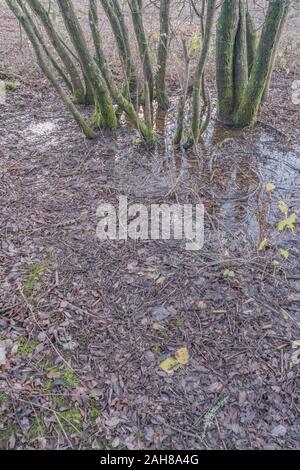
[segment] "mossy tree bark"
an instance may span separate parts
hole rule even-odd
[[[94,123],[100,127],[107,128],[113,128],[117,126],[117,118],[106,82],[89,51],[87,43],[85,39],[84,34],[77,17],[71,0],[57,0],[65,25],[77,54],[83,71],[91,86],[94,95],[95,105]]]
[[[121,110],[125,112],[128,118],[137,130],[138,129],[145,141],[152,142],[155,140],[155,135],[150,124],[152,124],[146,119],[146,123],[139,117],[132,103],[128,100],[126,98],[118,88],[116,84],[112,73],[103,51],[102,40],[99,28],[99,21],[96,0],[89,0],[89,16],[91,29],[95,46],[97,61],[103,77],[106,81],[107,86],[111,95]]]
[[[169,28],[170,6],[170,0],[160,0],[160,37],[158,51],[157,63],[158,69],[156,79],[156,97],[159,109],[166,110],[169,106],[169,99],[166,90],[166,73],[168,53],[169,35]]]
[[[234,87],[234,62],[235,40],[239,23],[239,0],[223,0],[221,11],[218,21],[217,30],[216,62],[217,70],[218,107],[218,114],[220,121],[226,124],[232,124],[233,120],[233,113],[235,105],[234,100],[235,96]]]
[[[239,0],[239,22],[235,41],[234,58],[234,109],[237,110],[242,100],[244,92],[248,82],[248,60],[247,39],[246,8],[246,4],[245,0]]]
[[[129,42],[129,38],[128,29],[124,19],[124,15],[118,0],[111,0],[110,2],[106,0],[100,0],[103,8],[110,23],[112,31],[114,35],[125,78],[124,95],[128,98],[136,92],[137,86],[137,74],[133,60]]]
[[[247,9],[246,18],[247,40],[247,49],[248,71],[248,76],[250,76],[255,57],[257,44],[257,35],[254,26],[252,18],[250,13]]]
[[[85,103],[85,91],[81,79],[80,75],[77,70],[76,66],[70,57],[70,56],[61,42],[59,35],[56,31],[51,20],[47,10],[44,7],[39,0],[27,0],[28,5],[32,9],[43,25],[46,32],[50,40],[52,45],[60,58],[70,78],[72,85],[72,89],[75,102],[80,103]]]
[[[274,59],[274,53],[278,39],[281,23],[290,2],[287,0],[270,0],[265,22],[258,46],[253,66],[248,84],[246,88],[240,105],[235,113],[234,120],[235,127],[243,127],[255,123],[258,111],[262,101],[262,97],[267,83],[271,66]]]
[[[224,0],[218,23],[217,40],[217,77],[218,99],[218,114],[220,121],[228,125],[239,127],[244,127],[255,122],[257,118],[257,114],[270,79],[277,50],[285,21],[289,10],[290,0],[270,0],[264,26],[257,46],[256,35],[250,14],[246,7],[246,0]]]
[[[76,108],[72,101],[68,97],[62,88],[44,59],[39,42],[32,28],[25,11],[22,8],[21,4],[16,0],[5,0],[8,6],[16,17],[24,29],[31,44],[32,44],[38,64],[48,79],[54,87],[62,100],[73,116],[75,120],[88,138],[95,138],[96,135],[92,128],[88,125]]]
[[[275,62],[277,54],[280,41],[285,24],[288,16],[290,4],[287,0],[286,2],[285,9],[282,16],[281,20],[280,25],[277,32],[275,42],[272,53],[271,64],[269,68],[268,76],[262,99],[262,103],[263,102],[267,101],[269,93],[270,86],[272,75],[274,70]]]
[[[192,138],[191,143],[196,143],[199,139],[201,131],[200,122],[200,110],[201,90],[204,86],[202,79],[211,41],[213,21],[215,13],[216,7],[216,0],[207,0],[207,6],[205,28],[201,52],[198,61],[194,79],[193,90],[192,118]]]
[[[65,70],[64,67],[59,64],[51,52],[44,39],[44,38],[38,29],[35,23],[31,17],[26,3],[23,3],[22,0],[17,0],[20,6],[26,14],[29,23],[40,45],[54,68],[63,80],[67,87],[70,92],[73,93],[73,89],[72,84],[69,79]]]
[[[189,82],[190,78],[190,58],[188,50],[186,44],[185,40],[182,40],[184,56],[185,60],[185,72],[182,92],[179,101],[177,111],[177,123],[176,132],[173,141],[174,145],[179,146],[182,140],[184,128],[184,122],[185,108],[187,99]]]
[[[139,51],[140,59],[143,69],[144,79],[147,83],[145,87],[149,89],[149,97],[151,103],[154,96],[154,81],[152,68],[150,56],[149,46],[146,34],[144,27],[143,16],[143,5],[142,0],[127,0],[130,8],[132,17],[133,25],[137,41]]]

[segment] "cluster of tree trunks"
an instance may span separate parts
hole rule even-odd
[[[72,0],[55,0],[67,33],[67,39],[59,32],[47,8],[41,0],[6,0],[9,7],[24,29],[36,55],[37,62],[84,133],[89,138],[96,138],[98,128],[116,128],[120,115],[124,113],[146,142],[154,142],[153,118],[154,100],[160,110],[167,110],[170,103],[166,82],[172,11],[172,0],[158,0],[160,29],[156,61],[156,74],[154,70],[153,56],[144,23],[144,9],[143,0],[127,0],[128,9],[126,16],[119,0],[89,0],[88,15],[94,46],[92,52],[77,15]],[[261,103],[267,99],[272,72],[280,39],[289,10],[290,0],[269,0],[268,9],[262,31],[258,39],[246,0],[222,0],[217,26],[216,51],[216,72],[218,96],[218,115],[220,120],[228,126],[242,127],[255,123]],[[190,52],[185,40],[182,40],[185,66],[182,92],[178,104],[177,127],[174,143],[189,146],[196,143],[209,124],[211,113],[211,100],[205,81],[205,68],[212,40],[217,4],[217,0],[189,0],[200,21],[199,39],[201,46],[197,52],[197,62],[193,78],[190,119],[185,119],[190,79]],[[118,84],[106,57],[99,15],[106,15],[110,25],[121,62],[124,82],[122,88]],[[82,116],[79,105],[94,105],[94,114],[88,121]],[[133,59],[132,41],[130,23],[138,51],[140,68]],[[139,111],[143,108],[143,118]],[[128,15],[132,18],[129,24]]]
[[[255,122],[259,108],[267,92],[280,38],[289,9],[290,4],[289,0],[270,0],[263,28],[259,40],[257,40],[251,16],[247,9],[246,0],[223,0],[217,28],[216,64],[217,66],[218,112],[220,120],[226,124],[237,127],[244,127]]]

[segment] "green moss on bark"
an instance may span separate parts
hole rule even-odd
[[[269,6],[266,19],[259,43],[249,82],[244,94],[241,104],[235,114],[234,119],[235,126],[242,127],[252,124],[256,121],[259,108],[268,78],[269,70],[271,66],[273,50],[276,45],[276,38],[286,6],[285,0],[271,0]]]
[[[222,7],[217,26],[217,46],[216,53],[217,75],[218,103],[218,116],[220,120],[226,124],[232,124],[235,98],[234,85],[234,56],[235,40],[239,22],[239,0],[224,0],[222,3]]]

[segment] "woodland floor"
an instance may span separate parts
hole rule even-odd
[[[300,74],[296,65],[300,42],[283,44],[283,54],[277,65],[269,102],[262,112],[259,125],[250,130],[231,132],[213,122],[205,136],[198,155],[172,151],[169,134],[172,130],[172,109],[166,120],[166,138],[162,132],[162,118],[158,119],[159,142],[154,150],[147,150],[139,144],[136,134],[123,128],[101,134],[94,142],[85,140],[37,68],[25,40],[20,52],[17,25],[5,9],[1,19],[1,68],[11,66],[21,75],[17,89],[8,93],[7,104],[1,108],[0,129],[0,207],[0,340],[5,341],[6,361],[0,368],[0,448],[191,449],[299,449],[300,277],[299,256],[300,146],[300,112],[291,99],[291,84]],[[206,210],[204,248],[199,252],[186,251],[183,242],[100,242],[96,237],[96,209],[101,201],[116,203],[118,195],[126,194],[131,202],[203,202]],[[190,363],[170,376],[158,368],[160,362],[181,347],[188,347]],[[285,218],[276,204],[283,199],[291,211],[298,214],[295,233],[278,231],[277,222]],[[266,238],[270,241],[265,251],[258,251],[259,243]],[[266,190],[266,182],[276,186],[271,192]],[[170,80],[170,89],[177,85]]]

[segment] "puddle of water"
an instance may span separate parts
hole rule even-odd
[[[131,149],[125,157],[115,162],[114,173],[116,185],[120,192],[150,201],[159,199],[167,202],[174,193],[183,202],[190,202],[189,197],[193,194],[196,200],[200,196],[208,213],[213,217],[221,231],[228,236],[244,237],[256,246],[265,237],[272,232],[278,221],[283,218],[277,206],[278,200],[284,200],[292,211],[298,210],[300,199],[300,147],[290,145],[276,130],[260,124],[250,129],[237,130],[225,128],[213,119],[202,140],[197,152],[174,149],[172,142],[175,129],[174,106],[168,113],[156,113],[155,118],[155,126],[159,137],[156,147],[150,151],[141,151],[141,148]],[[275,184],[275,190],[270,193],[266,192],[264,186],[268,182]]]

